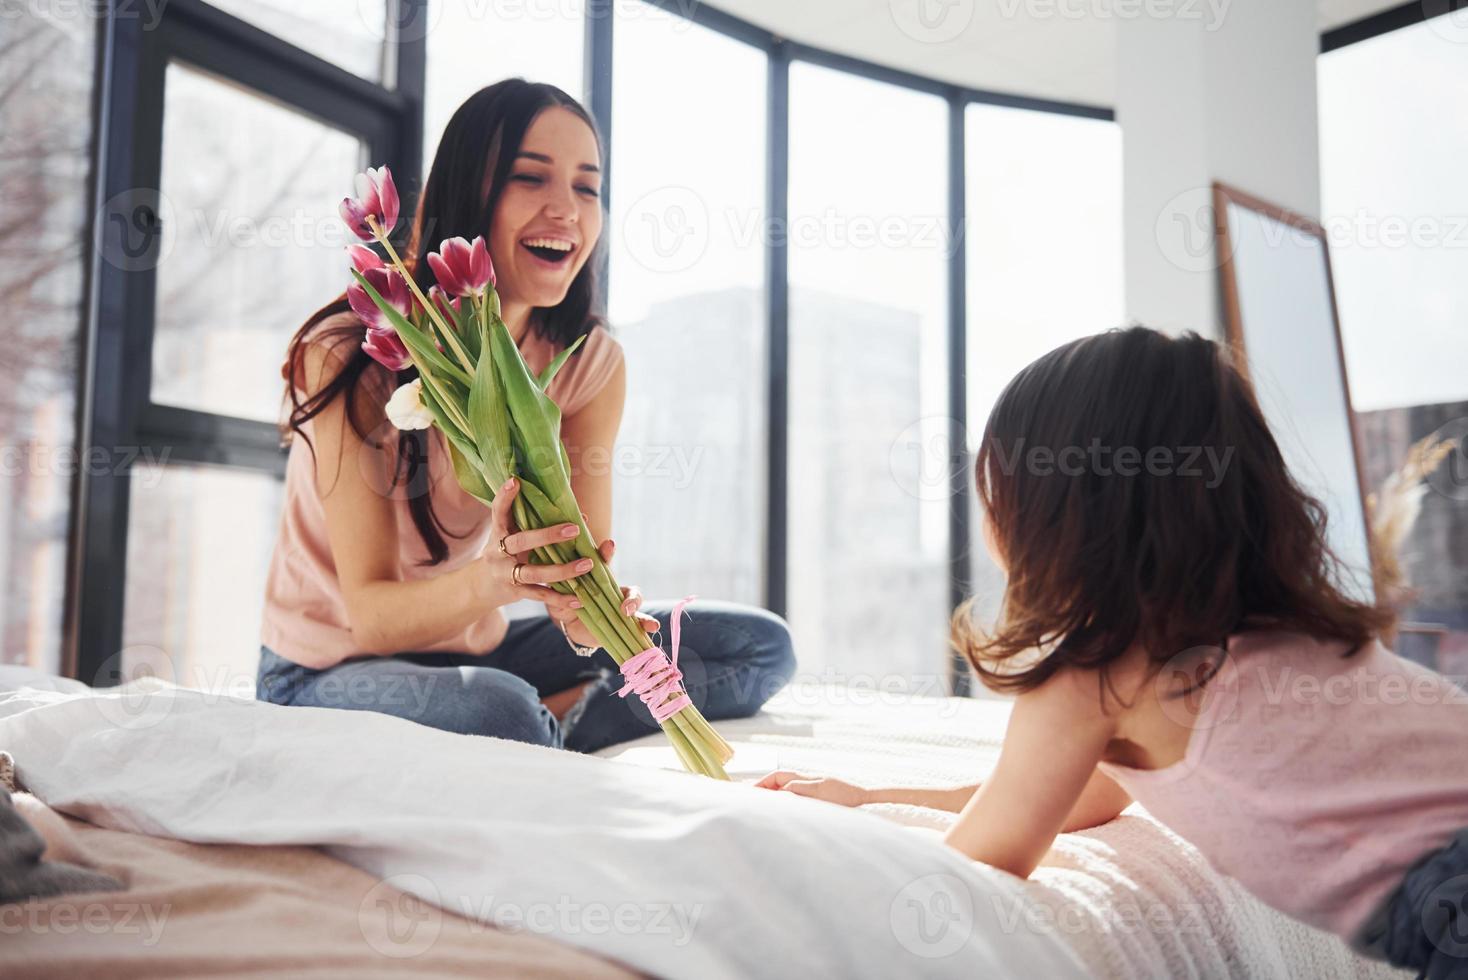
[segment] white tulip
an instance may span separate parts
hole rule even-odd
[[[421,396],[421,379],[416,379],[397,388],[391,396],[386,405],[386,414],[394,426],[401,430],[415,430],[428,428],[433,422],[433,416],[423,404]]]

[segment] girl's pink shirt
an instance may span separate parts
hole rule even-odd
[[[1216,869],[1234,878],[1264,902],[1296,918],[1351,940],[1418,859],[1444,846],[1468,824],[1468,693],[1441,675],[1394,655],[1375,640],[1344,659],[1346,645],[1288,633],[1250,632],[1231,639],[1224,665],[1198,696],[1201,700],[1184,759],[1163,769],[1145,771],[1103,761],[1100,768],[1155,817],[1198,848]]]
[[[364,654],[353,637],[329,541],[323,500],[310,447],[297,435],[288,453],[281,524],[268,574],[261,637],[262,644],[288,660],[320,670]],[[460,488],[452,472],[444,436],[431,427],[429,493],[448,548],[447,560],[437,565],[419,564],[429,556],[410,515],[405,487],[380,489],[392,501],[397,531],[397,573],[401,580],[427,579],[459,569],[477,558],[489,543],[489,509]],[[574,416],[600,392],[624,358],[619,344],[602,328],[597,326],[554,379],[548,392],[567,418]],[[424,647],[423,651],[489,652],[499,645],[508,626],[500,609],[494,608],[465,628]],[[557,352],[557,347],[531,330],[519,346],[530,369],[539,374]],[[393,383],[387,371],[373,364],[362,377],[379,404],[385,402]],[[386,483],[377,454],[366,454],[365,476],[374,483]],[[397,431],[385,420],[370,436],[392,449],[396,444]],[[347,312],[322,321],[321,331],[353,322],[353,315]],[[314,419],[303,427],[308,436],[313,433]]]

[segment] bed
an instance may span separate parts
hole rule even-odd
[[[57,822],[49,832],[129,883],[125,892],[31,902],[7,922],[4,958],[24,976],[373,975],[415,976],[846,975],[1185,977],[1405,977],[1350,953],[1339,940],[1279,916],[1212,871],[1193,849],[1134,807],[1110,825],[1061,838],[1029,882],[963,860],[937,843],[952,815],[886,803],[853,811],[783,794],[713,784],[680,774],[659,735],[601,753],[618,765],[527,746],[439,733],[384,716],[290,708],[155,685],[143,691],[100,693],[60,682],[0,694],[0,748],[15,755],[20,780]],[[739,751],[730,775],[748,781],[775,767],[820,771],[867,783],[949,784],[980,778],[996,759],[1008,708],[1003,701],[909,697],[871,689],[796,687],[783,692],[756,718],[718,725]]]

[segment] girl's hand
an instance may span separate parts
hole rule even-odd
[[[782,790],[848,807],[860,806],[874,801],[870,790],[835,778],[812,776],[785,770],[779,770],[770,773],[754,785],[759,788]]]

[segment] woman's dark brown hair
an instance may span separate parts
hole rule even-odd
[[[577,101],[555,86],[512,78],[479,90],[458,108],[445,128],[413,219],[411,237],[401,255],[425,293],[436,282],[425,256],[447,238],[485,236],[526,131],[540,112],[556,106],[574,112],[597,134],[595,122]],[[359,323],[317,330],[325,319],[350,310],[344,293],[314,313],[291,339],[282,373],[292,408],[282,434],[287,441],[297,433],[311,445],[302,427],[340,396],[346,398],[353,430],[366,441],[374,417],[381,422],[381,405],[368,405],[358,394],[364,372],[383,370],[361,348],[366,328]],[[406,485],[409,511],[433,565],[445,560],[449,551],[442,535],[447,532],[434,513],[428,491],[429,441],[421,430],[399,432],[393,487]],[[557,307],[535,310],[530,327],[558,347],[568,346],[602,322],[597,276],[602,247],[599,241]],[[341,369],[303,400],[297,386],[305,376],[305,351],[317,343],[340,359]],[[414,368],[398,372],[393,383],[401,385],[418,376]]]
[[[1249,628],[1277,628],[1348,642],[1353,650],[1391,624],[1390,612],[1346,594],[1343,567],[1325,543],[1326,509],[1294,481],[1250,387],[1226,350],[1192,333],[1176,338],[1138,326],[1091,336],[1062,346],[1030,364],[1006,386],[989,418],[977,454],[975,477],[993,545],[1009,576],[995,630],[979,630],[966,606],[954,618],[954,642],[989,688],[1016,693],[1036,688],[1063,667],[1102,668],[1139,643],[1156,667],[1191,648],[1225,645],[1227,637]]]

